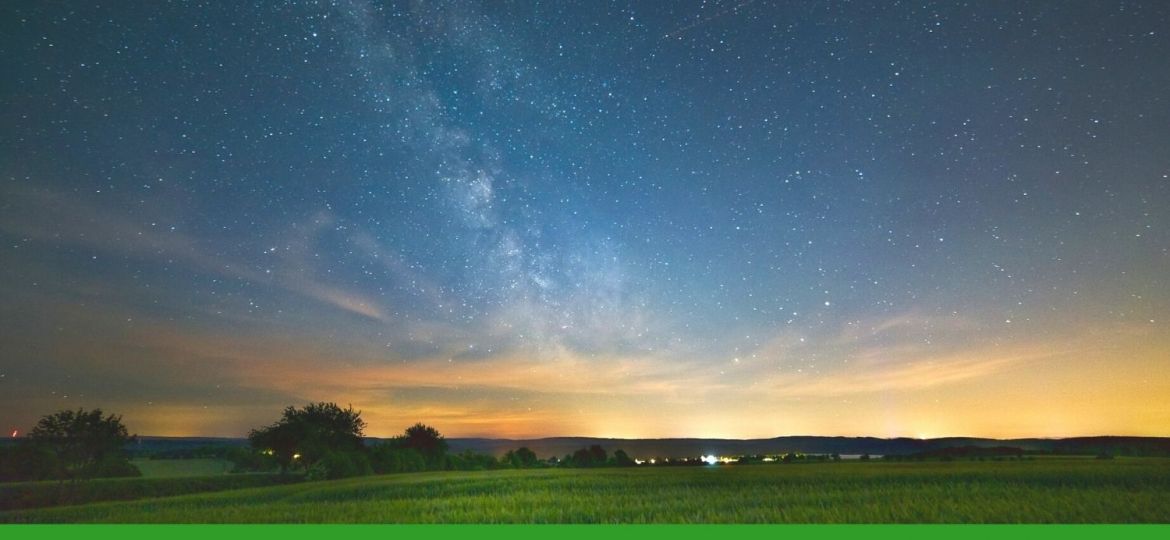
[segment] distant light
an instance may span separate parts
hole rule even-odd
[[[718,462],[718,458],[716,456],[712,455],[708,455],[706,456],[702,456],[701,459],[703,461],[710,465],[712,465]]]
[[[649,461],[650,464],[653,465],[657,462],[656,461],[654,458],[651,458]]]
[[[14,429],[12,432],[11,437],[13,438],[17,438],[19,433],[18,430]]]
[[[301,458],[301,454],[297,453],[295,453],[292,457],[292,459],[299,459]]]

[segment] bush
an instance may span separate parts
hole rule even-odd
[[[378,474],[409,472],[417,472],[427,470],[427,464],[422,454],[413,448],[400,448],[393,444],[381,444],[370,450],[370,464],[374,472]]]
[[[374,474],[370,461],[364,453],[357,451],[327,452],[321,459],[308,468],[306,475],[306,480],[329,480]]]
[[[108,478],[131,477],[142,477],[141,471],[134,465],[121,456],[106,456],[100,462],[95,465],[95,477]]]
[[[249,448],[233,448],[227,452],[226,459],[233,463],[232,473],[263,472],[274,472],[280,469],[280,464],[275,456],[266,454]]]
[[[465,450],[463,453],[447,455],[447,468],[450,470],[462,470],[469,471],[488,470],[497,468],[501,463],[489,455],[476,453],[470,450]]]
[[[58,468],[56,455],[46,447],[29,444],[23,441],[18,445],[0,447],[0,482],[9,482],[52,479]]]

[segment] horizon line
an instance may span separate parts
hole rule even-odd
[[[671,437],[623,437],[567,435],[524,437],[462,436],[444,436],[446,440],[467,439],[478,439],[508,441],[530,441],[560,439],[590,439],[636,441],[675,440],[760,441],[787,438],[828,438],[898,440],[903,439],[925,441],[952,439],[977,439],[1006,441],[1035,439],[1040,440],[1057,440],[1091,438],[1139,438],[1170,439],[1170,435],[1133,435],[1100,434],[1092,435],[1000,437],[961,435],[953,435],[934,437],[924,437],[901,436],[885,437],[870,435],[783,435],[749,438],[681,436]],[[159,439],[248,439],[247,435],[232,436],[220,435],[160,435],[134,434],[133,437],[145,437]],[[390,439],[400,435],[363,435],[362,439]],[[16,437],[8,437],[9,440],[27,438],[22,434]]]

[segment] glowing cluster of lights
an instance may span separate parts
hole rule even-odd
[[[727,464],[738,463],[738,457],[719,456],[711,455],[707,455],[705,456],[700,456],[700,460],[710,465],[713,465],[718,463]]]

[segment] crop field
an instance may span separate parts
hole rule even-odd
[[[897,463],[875,462],[816,463],[793,465],[517,470],[396,474],[114,502],[1,512],[0,522],[328,523],[801,523],[1170,523],[1170,459],[1147,459]]]

